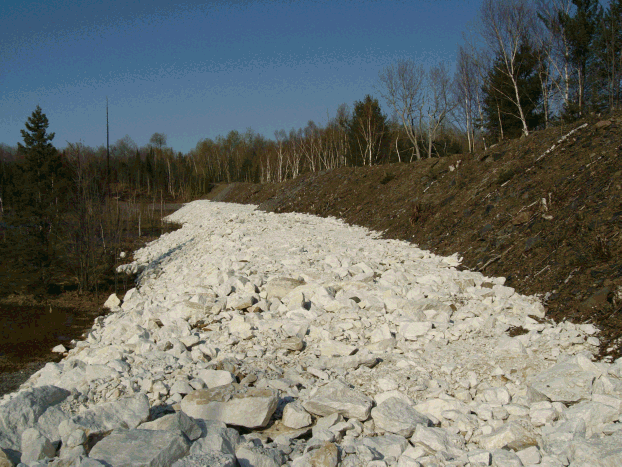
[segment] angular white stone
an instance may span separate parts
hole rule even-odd
[[[304,345],[302,339],[298,337],[294,336],[295,337],[289,337],[282,340],[280,344],[281,348],[294,351],[299,351],[303,349]]]
[[[303,407],[309,412],[316,415],[324,416],[336,413],[342,414],[348,418],[355,418],[362,421],[366,420],[370,414],[372,404],[372,400],[358,390],[350,388],[347,384],[339,380],[335,380],[313,391],[309,398],[302,403]]]
[[[266,285],[267,299],[276,298],[281,299],[298,287],[304,285],[306,282],[296,279],[291,278],[283,277],[271,279]]]
[[[285,426],[292,428],[297,429],[309,426],[312,422],[312,418],[310,414],[297,402],[293,402],[286,405],[283,411],[282,421]]]
[[[194,441],[200,437],[202,433],[200,426],[183,412],[176,412],[178,413],[166,415],[156,420],[150,422],[144,423],[139,426],[140,429],[149,430],[177,431],[178,430],[184,433],[190,441]]]
[[[207,369],[199,371],[198,376],[201,380],[205,382],[206,386],[210,389],[228,385],[236,381],[235,376],[231,373],[227,371],[221,370],[216,370]]]
[[[227,427],[223,422],[214,420],[199,420],[203,433],[200,439],[193,443],[190,452],[192,454],[218,453],[229,456],[235,456],[235,452],[239,443],[240,439],[239,433],[235,429]]]
[[[320,349],[322,356],[332,357],[337,356],[348,356],[353,354],[357,349],[355,346],[348,345],[341,342],[332,340],[321,342]]]
[[[52,458],[55,456],[56,450],[48,438],[43,435],[36,428],[27,428],[21,435],[21,463],[28,464],[47,458]]]
[[[400,398],[391,397],[381,403],[376,407],[371,410],[371,415],[377,428],[406,437],[412,436],[415,430],[418,425],[431,426],[431,420],[424,415],[418,412],[407,402]]]
[[[501,449],[497,449],[492,452],[492,467],[523,467],[523,463],[517,454],[512,451]]]
[[[95,435],[104,433],[119,428],[135,428],[141,423],[146,421],[149,416],[149,402],[146,394],[139,394],[133,397],[125,398],[112,402],[97,405],[70,418],[60,423],[59,428],[59,433],[63,441],[67,439],[74,430],[79,429],[83,430],[88,435]]]
[[[69,391],[53,386],[41,386],[21,392],[11,400],[0,406],[0,447],[19,451],[21,448],[21,433],[27,429],[35,426],[39,418],[48,408],[57,404],[64,400],[70,394]]]
[[[515,420],[506,423],[489,435],[481,437],[479,444],[485,449],[491,451],[498,449],[506,448],[514,450],[521,450],[538,444],[538,437],[533,428],[530,424],[522,420]]]
[[[194,388],[186,381],[177,380],[172,386],[171,385],[169,392],[172,394],[183,394],[181,395],[189,394],[190,392],[194,391]]]
[[[494,406],[506,405],[511,402],[511,396],[507,388],[503,387],[491,387],[493,388],[488,388],[482,391],[481,395],[486,402]]]
[[[485,450],[474,450],[468,452],[468,458],[469,462],[473,465],[478,465],[487,466],[491,465],[492,461],[492,456],[490,452]]]
[[[553,401],[561,402],[566,404],[573,403],[583,400],[590,400],[591,396],[593,382],[601,374],[597,367],[588,364],[592,362],[586,362],[584,357],[575,356],[553,366],[529,379],[532,387]]]
[[[386,435],[362,438],[362,443],[380,453],[384,458],[391,457],[398,459],[409,445],[408,441],[405,437],[394,434],[388,434]]]
[[[622,465],[622,433],[618,433],[602,438],[593,438],[588,440],[582,439],[575,439],[566,453],[572,465],[582,466],[615,467]]]
[[[464,402],[451,398],[433,398],[425,401],[414,406],[415,410],[425,415],[431,415],[440,421],[443,418],[442,414],[444,411],[455,410],[465,414],[470,413],[471,409]]]
[[[418,425],[413,436],[409,439],[414,446],[420,445],[433,452],[448,453],[452,456],[459,456],[465,449],[465,443],[463,438],[459,435],[450,433],[444,429],[428,427],[423,425]]]
[[[108,298],[104,304],[103,307],[108,309],[112,311],[116,311],[120,308],[121,302],[120,300],[115,293],[112,293]]]
[[[90,458],[103,462],[107,465],[122,466],[168,467],[188,453],[189,445],[180,431],[158,431],[133,429],[131,430],[116,430],[95,445],[88,454]]]
[[[400,333],[405,339],[410,340],[416,340],[420,337],[426,335],[432,328],[432,322],[422,321],[424,322],[408,322],[404,324],[400,327]]]
[[[523,465],[534,465],[540,463],[541,457],[540,451],[537,446],[534,446],[515,452],[520,459]]]
[[[212,420],[218,420],[227,424],[255,428],[266,426],[275,410],[277,405],[278,399],[275,393],[269,390],[261,389],[252,389],[240,394],[233,394],[232,386],[222,386],[212,389],[201,389],[187,395],[181,402],[181,409],[191,417]]]
[[[586,438],[590,438],[594,433],[599,433],[602,426],[617,420],[620,414],[616,408],[598,402],[588,401],[583,401],[567,409],[564,413],[564,417],[569,420],[580,419],[584,421],[586,425]]]
[[[284,462],[284,457],[281,452],[276,449],[272,449],[252,446],[253,445],[247,445],[245,446],[240,446],[236,451],[236,456],[240,467],[281,467]]]

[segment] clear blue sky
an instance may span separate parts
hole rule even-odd
[[[276,130],[304,127],[309,120],[324,125],[328,112],[332,118],[339,104],[360,100],[368,93],[378,96],[374,89],[380,70],[400,58],[412,58],[429,66],[443,60],[453,71],[454,57],[463,32],[478,13],[480,0],[352,1],[178,1],[57,0],[51,1],[3,0],[0,4],[0,142],[14,146],[21,140],[20,129],[38,104],[51,121],[49,130],[56,133],[54,144],[59,148],[79,141],[94,147],[105,143],[105,96],[109,96],[110,144],[128,134],[139,146],[146,145],[153,132],[164,132],[172,149],[186,153],[202,138],[224,135],[233,129],[244,132],[248,127],[272,139]]]

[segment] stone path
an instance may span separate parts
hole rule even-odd
[[[622,466],[622,361],[596,364],[591,357],[598,344],[598,330],[591,325],[555,324],[543,320],[544,308],[536,297],[525,297],[504,286],[504,278],[488,278],[473,272],[456,270],[459,258],[436,256],[403,242],[378,239],[375,233],[334,220],[303,215],[263,213],[250,206],[194,201],[168,217],[185,227],[165,235],[134,254],[136,261],[121,269],[141,272],[137,286],[121,300],[113,295],[106,304],[114,312],[97,321],[85,341],[77,342],[60,364],[48,363],[15,393],[5,396],[0,408],[0,465],[97,466],[280,466],[608,466]],[[518,329],[524,333],[510,338],[508,331]]]

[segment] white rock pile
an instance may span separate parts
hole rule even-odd
[[[184,226],[135,252],[136,261],[121,269],[141,272],[136,288],[127,292],[121,302],[113,295],[106,304],[113,312],[97,320],[88,336],[68,351],[62,363],[48,363],[15,393],[6,396],[0,406],[0,465],[57,466],[299,466],[457,466],[616,466],[622,466],[622,362],[594,363],[592,356],[598,344],[598,330],[591,325],[555,324],[544,320],[544,308],[537,298],[519,295],[500,278],[488,278],[476,272],[458,271],[459,258],[436,256],[404,242],[378,239],[375,233],[331,219],[295,214],[273,214],[256,211],[253,206],[194,201],[168,217]]]

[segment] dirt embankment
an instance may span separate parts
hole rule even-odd
[[[340,218],[348,222],[383,232],[385,237],[407,240],[440,254],[462,254],[464,267],[495,276],[506,276],[508,285],[525,294],[542,294],[551,319],[594,323],[601,328],[601,356],[609,355],[616,358],[622,354],[622,178],[622,113],[531,133],[529,137],[501,143],[479,154],[361,168],[343,168],[327,172],[307,174],[283,183],[262,185],[238,184],[220,194],[219,201],[259,204],[261,209],[276,212],[301,212]]]

